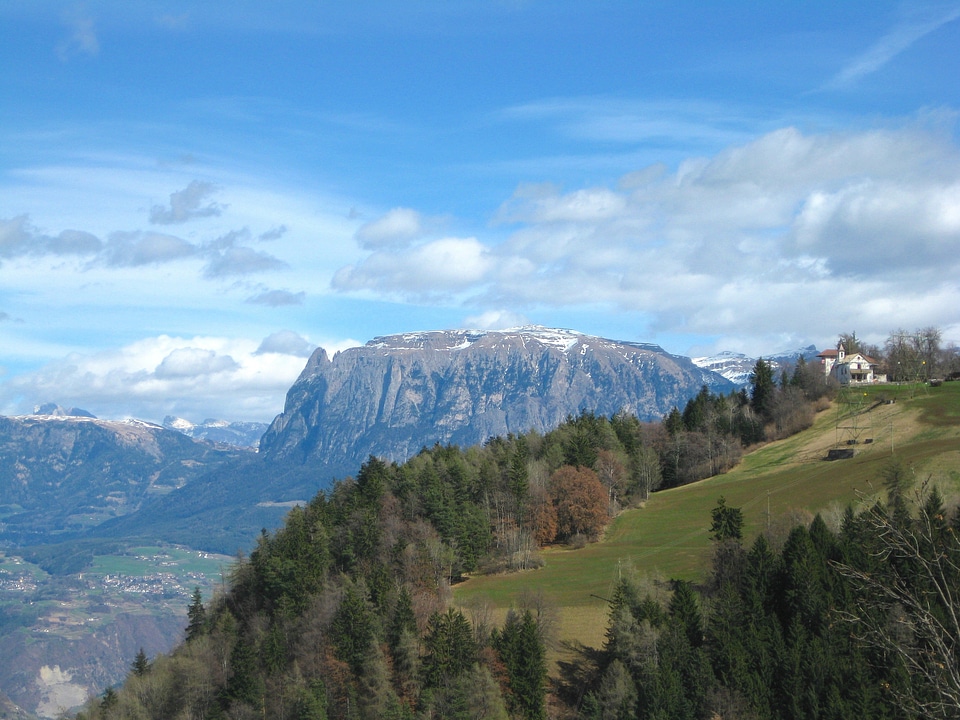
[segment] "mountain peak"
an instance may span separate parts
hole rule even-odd
[[[371,454],[400,461],[435,443],[466,445],[481,443],[492,436],[553,429],[569,415],[585,411],[609,416],[622,410],[646,420],[658,420],[675,405],[682,406],[705,385],[718,392],[729,392],[734,386],[720,376],[696,367],[688,358],[671,355],[657,345],[609,340],[567,329],[525,326],[502,330],[455,330],[423,331],[376,337],[365,345],[340,351],[330,361],[319,348],[287,395],[285,407],[261,441],[261,451],[268,456],[339,463],[331,473],[352,472]]]

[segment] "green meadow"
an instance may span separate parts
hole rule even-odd
[[[730,472],[693,484],[654,493],[643,506],[624,511],[612,521],[603,540],[580,549],[550,548],[543,551],[544,566],[532,571],[472,577],[454,589],[455,603],[465,607],[486,606],[497,618],[529,596],[539,595],[558,615],[557,639],[597,647],[603,643],[608,599],[619,574],[627,571],[650,579],[653,591],[671,577],[703,582],[711,560],[710,513],[721,496],[744,513],[746,543],[765,530],[776,541],[796,521],[821,513],[829,523],[838,523],[846,506],[871,503],[883,494],[883,470],[896,460],[918,481],[936,482],[947,499],[960,497],[960,382],[937,387],[884,385],[847,393],[817,415],[812,427],[786,440],[769,443],[751,452]],[[839,447],[854,449],[854,458],[827,461],[828,450]]]

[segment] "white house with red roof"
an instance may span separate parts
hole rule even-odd
[[[818,354],[824,371],[825,375],[835,377],[840,384],[860,384],[886,382],[886,375],[878,372],[879,362],[873,358],[858,352],[847,355],[842,339],[838,344],[836,349],[825,350]]]

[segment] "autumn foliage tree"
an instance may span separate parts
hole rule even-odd
[[[594,539],[601,533],[609,518],[607,510],[608,500],[607,491],[594,471],[588,468],[565,465],[561,467],[551,475],[550,482],[551,494],[557,514],[557,538],[568,538],[579,534]]]

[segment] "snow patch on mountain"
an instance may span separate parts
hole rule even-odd
[[[722,351],[715,355],[691,358],[692,362],[697,366],[703,369],[718,373],[738,386],[745,387],[750,384],[750,376],[759,358],[750,357],[741,353]],[[818,351],[813,344],[796,350],[782,352],[762,357],[770,365],[775,377],[782,371],[790,368],[797,363],[801,356],[808,362],[815,359]]]

